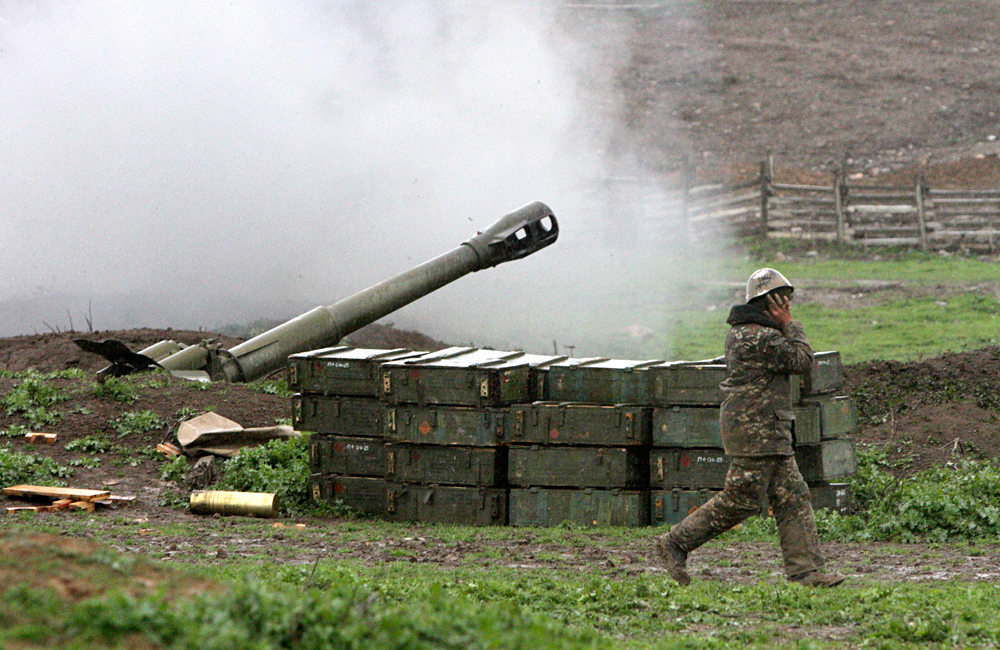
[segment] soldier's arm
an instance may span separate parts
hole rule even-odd
[[[767,331],[765,344],[763,348],[764,365],[772,372],[782,374],[804,374],[811,369],[813,362],[813,351],[805,335],[802,324],[798,321],[788,321],[782,327],[780,332],[772,329]]]

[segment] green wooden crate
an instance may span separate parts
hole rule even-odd
[[[650,453],[650,485],[655,488],[685,488],[693,490],[708,489],[721,489],[724,485],[730,459],[721,448],[653,448]]]
[[[502,445],[506,439],[511,417],[509,408],[483,408],[405,405],[383,405],[384,437],[389,441],[441,445],[460,445],[484,447]]]
[[[821,411],[819,405],[809,404],[800,404],[794,408],[795,416],[792,427],[793,437],[796,445],[809,444],[818,444],[822,438],[822,424]]]
[[[581,402],[606,405],[625,404],[649,405],[652,396],[652,375],[642,371],[647,367],[662,362],[658,360],[637,361],[600,358],[578,358],[551,365],[548,370],[549,400],[559,402]]]
[[[477,525],[506,525],[508,520],[508,494],[506,489],[498,488],[419,485],[392,483],[388,485],[386,518],[392,521],[416,521],[434,523]]]
[[[832,393],[842,388],[845,381],[844,370],[839,352],[833,351],[815,353],[812,370],[803,376],[802,387],[802,395],[812,395]]]
[[[827,509],[845,515],[851,514],[853,506],[849,484],[841,483],[813,482],[809,487],[813,509]]]
[[[388,459],[385,441],[379,438],[368,438],[337,436],[315,435],[310,439],[310,471],[332,474],[352,476],[385,477]]]
[[[312,474],[310,480],[313,500],[319,503],[332,503],[341,502],[359,514],[379,516],[385,516],[387,508],[387,484],[384,478],[352,477],[322,474]]]
[[[841,438],[853,435],[857,432],[857,424],[855,408],[853,399],[848,396],[825,396],[821,397],[806,397],[801,400],[800,406],[813,408],[818,412],[820,425],[820,435],[822,440]]]
[[[800,471],[804,479],[808,482],[816,482],[852,476],[857,473],[857,465],[854,440],[849,438],[822,441],[816,445],[803,445],[796,448],[796,460]]]
[[[473,447],[419,445],[401,443],[391,443],[388,448],[386,477],[392,481],[404,483],[409,482],[428,484],[500,487],[506,486],[507,464],[507,449],[503,447],[477,448]]]
[[[654,526],[670,526],[680,523],[687,516],[692,513],[711,498],[717,492],[709,489],[691,490],[676,488],[660,489],[651,491],[650,508],[650,524]]]
[[[365,397],[310,395],[296,394],[292,399],[292,414],[293,426],[298,430],[332,435],[370,437],[379,437],[383,436],[382,407],[377,399]]]
[[[663,407],[677,405],[691,405],[720,406],[725,396],[719,386],[729,374],[725,364],[695,364],[684,362],[669,362],[650,366],[647,371],[653,376],[653,405]]]
[[[650,440],[651,408],[622,404],[612,406],[570,403],[537,402],[533,404],[514,405],[511,409],[511,424],[509,441],[512,444],[587,445],[617,446],[622,445],[648,445]]]
[[[296,392],[336,395],[379,397],[379,367],[382,362],[423,356],[426,352],[416,352],[404,349],[361,349],[348,346],[339,346],[289,355],[289,387]]]
[[[626,491],[620,490],[538,488],[534,487],[525,489],[517,488],[510,490],[510,524],[516,526],[535,526],[550,527],[569,522],[585,526],[646,526],[649,522],[649,493],[645,491]]]
[[[652,410],[652,446],[657,447],[722,447],[720,427],[720,410],[716,407],[672,406],[674,407],[657,407]]]
[[[552,487],[641,489],[648,488],[648,453],[644,448],[630,447],[546,447],[533,445],[529,447],[509,447],[509,485],[523,487]]]
[[[450,405],[454,406],[495,407],[533,400],[540,389],[535,368],[547,367],[556,357],[470,348],[451,348],[413,359],[382,364],[381,397],[386,404]]]

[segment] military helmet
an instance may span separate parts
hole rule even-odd
[[[775,289],[786,287],[794,291],[793,285],[788,281],[786,277],[776,270],[771,268],[763,268],[755,271],[750,277],[747,283],[746,292],[746,301],[748,302],[754,298],[762,296]]]

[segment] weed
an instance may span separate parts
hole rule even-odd
[[[71,477],[74,470],[58,464],[51,459],[28,453],[13,452],[6,448],[0,448],[0,485],[7,486],[22,484],[30,484],[56,486],[66,485],[58,479]]]
[[[46,382],[46,376],[33,371],[28,371],[20,383],[14,386],[12,390],[0,400],[0,404],[6,409],[6,415],[18,414],[26,420],[32,428],[37,429],[53,424],[61,418],[62,414],[57,411],[49,411],[50,407],[67,399],[63,390]]]
[[[23,425],[11,425],[9,428],[0,430],[0,437],[23,438],[26,434],[30,432],[29,428]]]
[[[132,403],[138,400],[141,396],[139,390],[129,380],[125,380],[113,377],[108,377],[103,382],[95,383],[90,392],[96,397],[100,399],[113,401],[121,403]]]
[[[113,428],[117,431],[120,438],[131,436],[139,436],[167,426],[167,422],[156,413],[150,410],[145,410],[140,412],[128,412],[124,413],[110,423]]]
[[[187,457],[183,455],[178,455],[171,460],[163,464],[160,471],[160,478],[165,481],[169,481],[182,484],[191,468],[190,462]]]
[[[87,453],[100,454],[106,453],[111,447],[111,443],[107,438],[98,436],[87,436],[68,442],[64,448],[67,451],[75,451]]]
[[[187,508],[189,503],[189,496],[173,490],[163,490],[158,497],[158,505],[175,509],[180,509]]]
[[[73,467],[83,467],[91,469],[99,467],[101,463],[101,459],[94,457],[82,457],[84,458],[79,458],[68,461],[68,466]]]
[[[294,395],[294,391],[290,390],[287,381],[283,379],[273,380],[262,379],[248,383],[247,386],[253,390],[266,394],[275,395],[284,398],[290,398]]]
[[[290,514],[335,514],[341,511],[333,506],[318,505],[312,502],[309,487],[309,437],[307,434],[288,439],[273,440],[262,446],[242,450],[240,454],[223,465],[221,478],[217,489],[227,490],[274,493],[278,495],[281,510]]]

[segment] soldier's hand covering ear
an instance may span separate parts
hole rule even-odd
[[[791,301],[789,297],[783,296],[777,293],[773,292],[766,295],[767,307],[767,311],[779,326],[784,326],[792,320],[790,311],[791,305]]]

